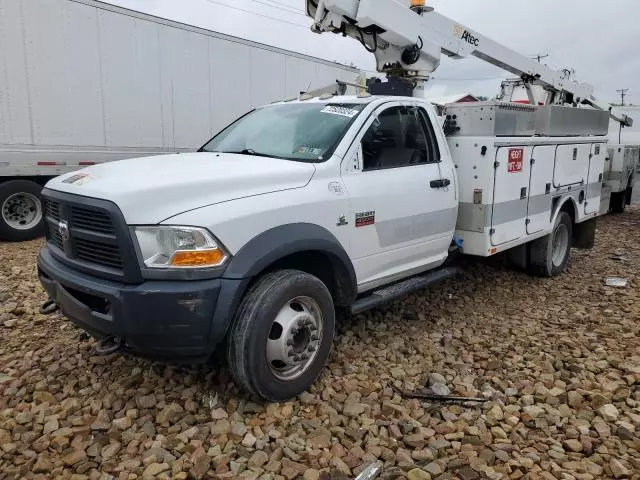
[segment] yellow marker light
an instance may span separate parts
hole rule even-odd
[[[195,267],[218,266],[224,262],[226,255],[222,250],[215,248],[217,249],[208,249],[188,251],[178,251],[174,253],[169,264],[176,267]]]
[[[410,7],[424,7],[425,5],[425,0],[410,0]]]

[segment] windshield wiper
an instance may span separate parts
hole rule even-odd
[[[248,148],[238,151],[226,151],[221,153],[227,153],[245,155],[259,156],[260,157],[278,158],[282,159],[284,157],[281,157],[274,155],[258,152],[252,149]]]

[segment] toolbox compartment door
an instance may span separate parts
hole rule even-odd
[[[531,155],[533,148],[529,146],[510,146],[498,148],[496,155],[494,182],[494,193],[491,217],[491,244],[495,246],[516,240],[526,235],[526,218],[527,214]]]
[[[574,185],[583,185],[586,183],[589,169],[589,159],[591,151],[591,144],[566,144],[566,145],[557,145],[553,179],[553,186],[557,188]]]
[[[603,181],[603,173],[605,166],[605,158],[607,154],[606,144],[592,144],[589,165],[589,169],[587,182],[586,199],[584,206],[585,215],[595,214],[599,212],[601,200]]]
[[[534,146],[531,162],[531,167],[527,213],[526,229],[528,234],[533,234],[550,228],[552,199],[552,177],[553,173],[556,149],[555,145]]]

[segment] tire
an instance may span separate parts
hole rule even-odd
[[[40,197],[42,186],[34,182],[26,180],[12,180],[0,184],[0,239],[15,242],[30,240],[40,237],[44,234],[44,227],[43,212]]]
[[[572,220],[568,213],[562,211],[558,215],[552,232],[546,236],[531,242],[529,256],[529,272],[534,275],[542,277],[552,277],[560,274],[565,271],[570,259],[573,230]]]
[[[611,193],[610,208],[611,213],[615,214],[619,214],[624,213],[625,208],[626,204],[626,199],[627,191],[622,191],[624,192]]]
[[[252,286],[241,302],[232,324],[227,342],[227,361],[232,375],[239,386],[260,399],[272,402],[280,402],[294,397],[306,390],[317,378],[326,364],[332,346],[335,329],[335,311],[331,294],[324,283],[312,275],[296,270],[282,270],[264,275]]]

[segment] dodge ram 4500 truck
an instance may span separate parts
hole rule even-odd
[[[514,258],[536,275],[553,276],[565,270],[572,245],[586,247],[592,243],[600,202],[608,120],[607,112],[551,105],[542,107],[491,102],[448,107],[443,131],[431,104],[422,98],[366,95],[307,97],[257,108],[224,129],[197,152],[134,159],[93,166],[52,179],[43,191],[47,241],[38,258],[39,278],[50,297],[72,321],[100,340],[100,348],[121,349],[148,356],[195,362],[208,359],[216,347],[225,346],[230,369],[237,383],[256,396],[273,402],[289,398],[305,390],[321,372],[333,343],[337,306],[359,313],[456,273],[447,261],[456,245],[462,253],[487,257],[510,249]],[[572,131],[573,122],[563,126],[563,136],[552,136],[560,121],[581,114],[580,131]]]

